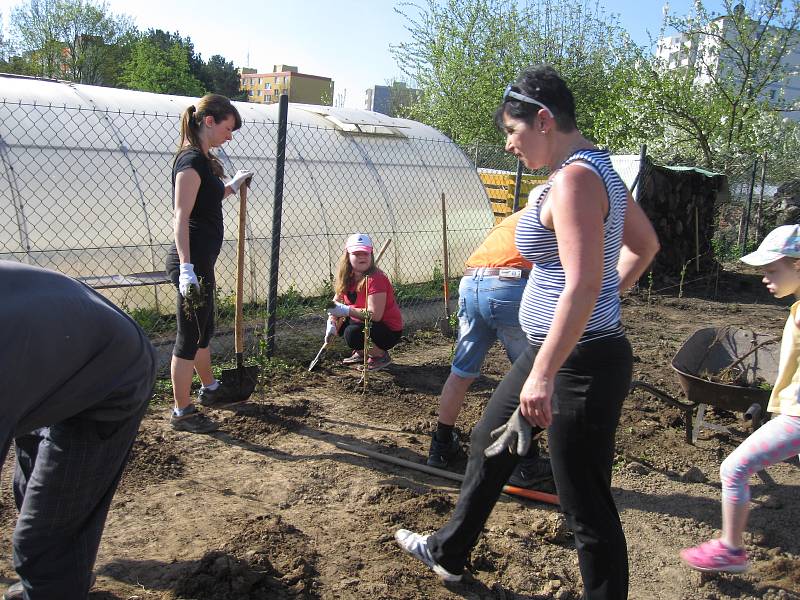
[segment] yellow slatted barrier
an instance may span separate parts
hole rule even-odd
[[[495,223],[499,223],[504,218],[512,213],[515,184],[515,174],[510,172],[506,173],[500,172],[478,172],[491,203],[492,210],[495,216]],[[519,203],[520,208],[524,207],[527,203],[529,193],[536,186],[546,182],[546,178],[530,175],[523,175],[520,188]]]

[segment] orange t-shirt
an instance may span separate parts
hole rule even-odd
[[[517,250],[515,243],[515,232],[517,223],[524,212],[524,208],[507,217],[492,229],[481,245],[475,250],[465,263],[466,267],[512,267],[528,269],[532,268],[532,263],[523,258]]]

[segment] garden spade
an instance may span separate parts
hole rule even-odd
[[[249,181],[244,181],[239,188],[240,200],[237,239],[237,260],[235,306],[235,340],[236,368],[222,370],[221,378],[227,388],[231,390],[231,394],[242,401],[246,401],[254,391],[258,378],[258,366],[244,366],[243,361],[244,334],[243,327],[243,280],[247,190]]]
[[[313,371],[319,363],[327,348],[328,344],[327,338],[324,343],[313,360],[311,362],[308,368],[309,372]]]
[[[311,362],[308,369],[309,372],[313,371],[319,364],[324,356],[329,342],[330,340],[326,337],[325,341],[315,357]],[[375,259],[375,264],[377,264],[391,242],[391,237],[384,244],[377,255]]]

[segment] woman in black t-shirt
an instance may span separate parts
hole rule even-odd
[[[223,169],[219,160],[208,151],[232,139],[232,133],[242,126],[240,115],[229,99],[220,95],[210,94],[203,97],[196,106],[189,106],[182,115],[180,144],[173,164],[172,174],[175,241],[167,257],[166,270],[177,289],[177,336],[171,363],[171,375],[175,405],[170,423],[174,429],[201,433],[216,430],[219,425],[207,417],[192,404],[190,393],[193,371],[197,372],[202,383],[199,398],[203,405],[220,407],[234,403],[223,384],[215,379],[212,372],[209,343],[214,330],[215,265],[223,240],[222,200],[227,195],[238,192],[239,186],[253,175],[247,171],[239,171],[227,185],[222,181]]]

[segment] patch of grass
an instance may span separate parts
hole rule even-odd
[[[173,391],[170,377],[160,378],[156,379],[152,396],[151,405],[171,405],[173,402]]]
[[[736,261],[744,255],[753,251],[757,248],[758,244],[754,241],[748,242],[743,251],[736,238],[736,232],[730,231],[724,233],[720,233],[711,240],[713,254],[717,261],[722,262],[727,262]]]
[[[160,334],[175,330],[176,324],[176,318],[174,314],[162,314],[152,308],[138,308],[126,311],[148,335],[153,335]]]
[[[332,291],[315,296],[303,296],[295,287],[291,286],[284,294],[279,295],[277,301],[276,318],[291,318],[313,313],[322,313],[333,295]]]
[[[433,281],[418,283],[407,284],[399,283],[394,285],[395,295],[396,301],[400,304],[421,300],[427,300],[443,298],[443,278],[438,281]],[[451,295],[457,295],[458,285],[461,277],[449,279],[449,288]]]

